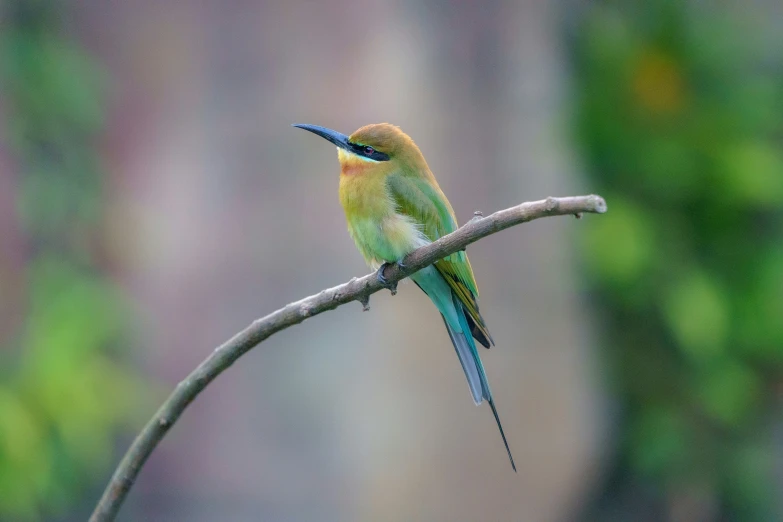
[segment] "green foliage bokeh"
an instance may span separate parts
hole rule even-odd
[[[25,247],[23,279],[10,282],[8,274],[0,274],[0,287],[19,286],[20,302],[11,304],[22,318],[0,348],[0,520],[41,520],[73,507],[82,492],[100,485],[108,474],[114,448],[113,439],[118,429],[138,417],[142,384],[119,355],[128,315],[120,290],[102,273],[98,260],[101,228],[101,168],[94,144],[102,125],[103,107],[100,72],[82,49],[62,34],[58,6],[52,2],[16,0],[1,7],[7,20],[0,35],[0,80],[6,112],[2,131],[12,158],[18,232]]]
[[[595,3],[587,11],[572,46],[575,69],[575,133],[587,169],[591,189],[607,198],[609,213],[588,223],[583,237],[589,289],[604,323],[607,360],[622,412],[620,457],[603,498],[610,504],[638,483],[658,504],[671,506],[673,499],[690,495],[703,497],[727,520],[773,520],[780,516],[773,473],[774,457],[781,451],[772,439],[771,426],[780,419],[779,385],[783,360],[783,53],[767,53],[757,33],[714,5],[659,0],[647,2]]]

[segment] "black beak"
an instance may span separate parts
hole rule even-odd
[[[306,130],[318,135],[334,144],[338,147],[349,151],[353,151],[349,143],[349,137],[336,131],[321,126],[306,124],[293,124],[292,126]]]

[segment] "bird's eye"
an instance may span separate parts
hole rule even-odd
[[[364,153],[368,155],[372,155],[375,151],[373,147],[369,146],[365,146],[363,149]]]

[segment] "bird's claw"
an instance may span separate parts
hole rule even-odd
[[[379,268],[376,274],[378,281],[384,286],[390,290],[391,295],[396,295],[397,291],[397,282],[389,283],[383,274],[386,268],[392,264],[385,261]],[[400,264],[401,268],[404,266]]]
[[[384,262],[378,269],[376,275],[378,281],[383,285],[387,285],[387,280],[384,275],[384,269],[390,265],[390,263]]]

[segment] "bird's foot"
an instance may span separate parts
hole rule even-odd
[[[383,274],[386,268],[392,264],[385,261],[379,268],[376,274],[378,281],[384,286],[390,290],[391,295],[396,295],[397,291],[397,283],[389,283]]]

